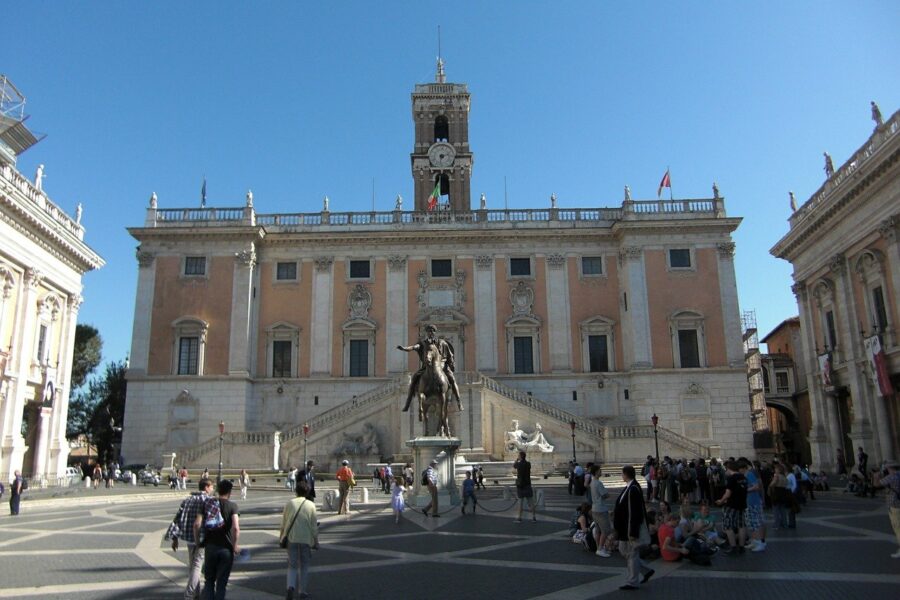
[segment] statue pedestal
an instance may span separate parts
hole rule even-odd
[[[455,479],[455,462],[456,454],[461,444],[461,440],[457,438],[447,438],[435,436],[419,437],[407,441],[406,445],[413,450],[415,475],[413,491],[408,496],[408,502],[411,506],[424,507],[430,502],[431,498],[427,488],[421,484],[423,471],[427,469],[432,459],[438,462],[436,469],[439,507],[442,512],[451,505],[459,503],[460,495]]]

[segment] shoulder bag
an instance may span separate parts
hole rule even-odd
[[[288,528],[280,539],[279,547],[283,549],[286,549],[288,545],[288,538],[289,534],[293,527],[303,505],[308,499],[304,499],[301,503],[294,515]]]

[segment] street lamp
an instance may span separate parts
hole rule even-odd
[[[310,430],[308,423],[304,423],[303,427],[304,445],[304,459],[303,463],[305,470],[308,462],[307,439],[308,434]]]
[[[224,437],[225,425],[224,421],[220,421],[218,426],[219,432],[219,459],[218,466],[217,483],[221,481],[222,477],[223,462],[222,459],[223,445]]]
[[[656,457],[656,464],[659,465],[659,457],[658,434],[658,427],[659,417],[654,413],[651,418],[651,421],[654,428],[654,434]]]
[[[573,464],[577,462],[576,454],[575,439],[575,432],[577,424],[574,420],[569,423],[571,429],[573,458]]]

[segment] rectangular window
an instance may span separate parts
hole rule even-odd
[[[590,372],[605,372],[609,371],[609,364],[607,342],[607,335],[589,335],[588,340],[589,364]]]
[[[199,337],[181,337],[179,340],[179,350],[178,369],[177,374],[182,375],[198,375],[199,353]]]
[[[691,268],[691,254],[689,249],[669,249],[669,258],[670,268]]]
[[[532,346],[532,337],[525,336],[521,337],[518,336],[514,338],[514,373],[519,374],[530,374],[534,373]]]
[[[43,364],[46,359],[48,330],[46,325],[40,325],[39,332],[36,357],[38,363]]]
[[[764,392],[769,394],[770,390],[770,384],[768,372],[768,368],[762,368],[762,372],[764,384]]]
[[[881,286],[879,286],[872,289],[872,297],[875,321],[878,328],[879,333],[886,331],[888,325],[883,290]]]
[[[582,257],[582,271],[583,275],[603,275],[602,264],[602,257]]]
[[[680,364],[681,368],[695,368],[700,366],[698,339],[697,331],[693,329],[678,330]]]
[[[369,344],[368,340],[350,340],[350,350],[349,365],[350,371],[349,375],[352,377],[364,377],[368,376],[368,354]]]
[[[781,394],[789,392],[788,373],[785,371],[776,371],[775,375],[776,377],[776,392]]]
[[[452,259],[433,259],[431,262],[431,277],[452,277]]]
[[[185,258],[184,276],[202,276],[206,274],[205,265],[206,267],[206,257],[202,256],[189,256]]]
[[[510,258],[510,276],[531,276],[531,263],[530,258]]]
[[[291,370],[292,364],[292,342],[289,340],[277,340],[272,343],[273,360],[272,377],[280,377],[284,378],[292,376]]]
[[[836,347],[837,341],[834,317],[833,311],[827,311],[825,315],[826,327],[828,338],[828,344],[832,350]]]
[[[282,281],[297,280],[297,262],[278,262],[276,266],[276,281]]]
[[[370,278],[370,261],[366,260],[350,260],[350,278],[361,278],[366,279]]]

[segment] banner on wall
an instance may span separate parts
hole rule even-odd
[[[831,358],[829,353],[818,355],[819,372],[822,384],[826,391],[833,389]]]
[[[872,381],[874,386],[882,396],[889,396],[893,394],[893,390],[887,367],[887,359],[881,344],[879,336],[875,335],[863,340],[867,358],[869,362]]]

